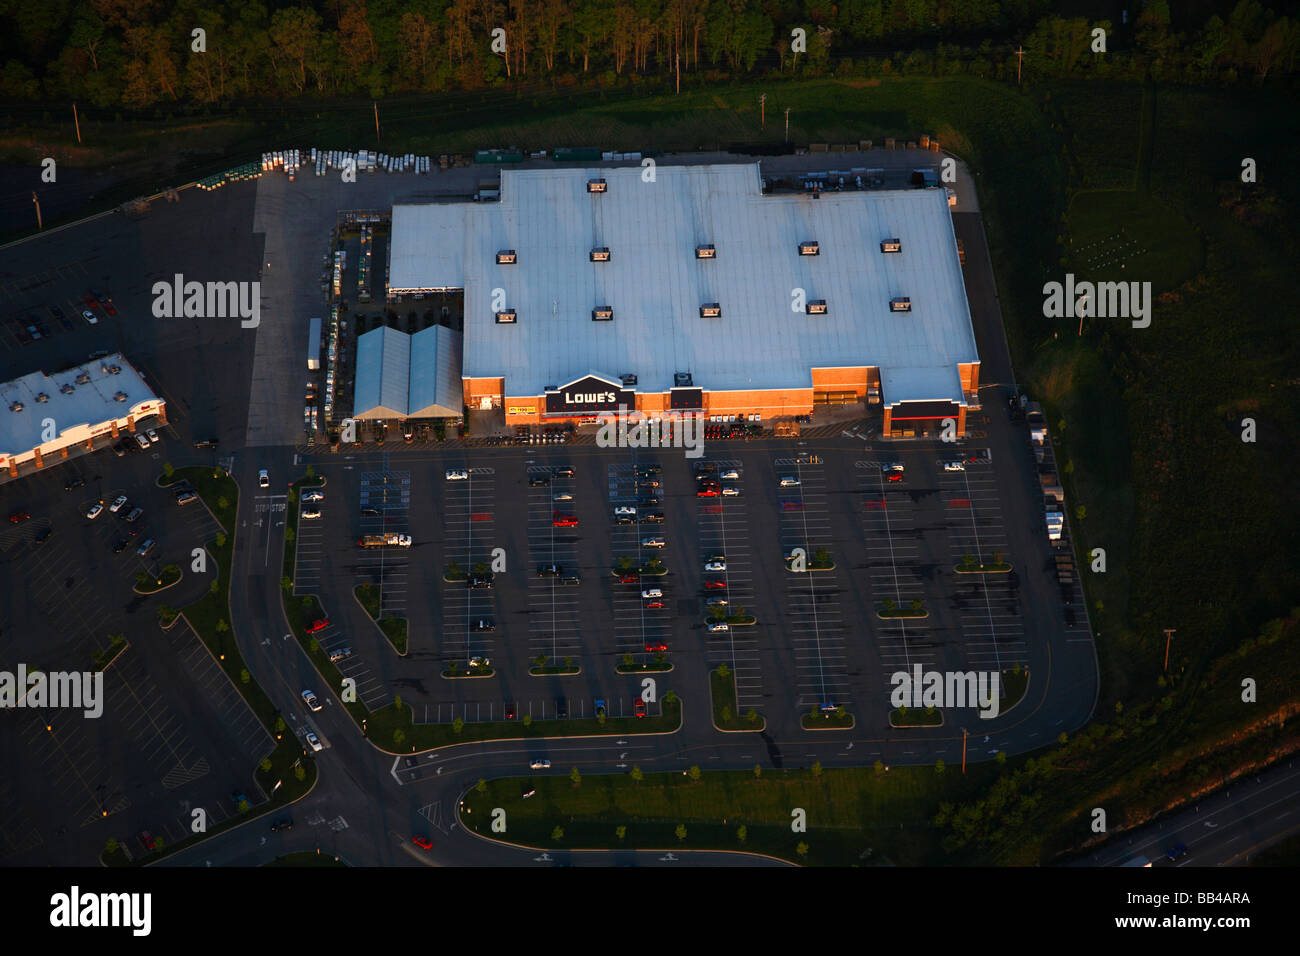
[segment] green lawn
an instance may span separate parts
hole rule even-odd
[[[710,672],[710,677],[713,723],[721,729],[731,731],[762,731],[766,725],[764,719],[755,712],[752,720],[748,719],[749,711],[744,714],[739,713],[736,701],[734,674],[724,665]]]
[[[1191,223],[1164,203],[1145,194],[1130,190],[1089,190],[1076,193],[1070,203],[1067,216],[1066,262],[1062,271],[1074,272],[1077,281],[1151,281],[1154,297],[1176,288],[1200,270],[1203,260],[1202,245]]]
[[[697,782],[686,773],[646,774],[638,784],[631,773],[584,777],[576,789],[566,775],[524,778],[538,793],[528,800],[521,799],[521,777],[487,781],[485,793],[469,792],[461,819],[465,827],[491,837],[489,815],[493,808],[505,808],[508,827],[505,840],[546,848],[614,848],[618,847],[751,850],[805,863],[826,865],[879,864],[913,865],[943,863],[939,832],[929,823],[941,803],[976,794],[991,775],[988,767],[972,767],[965,777],[952,768],[941,774],[930,768],[886,768],[828,769],[816,778],[811,770],[764,771],[757,779],[751,771],[702,772]],[[795,833],[791,829],[793,808],[806,811],[807,832]],[[736,831],[741,824],[747,827],[747,840],[741,844]],[[680,841],[674,831],[679,823],[687,828],[686,838]],[[807,857],[801,857],[796,849],[801,841],[809,846]],[[628,827],[623,841],[615,833],[619,824]],[[565,831],[561,840],[551,838],[556,825]]]

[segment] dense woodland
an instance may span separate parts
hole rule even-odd
[[[93,107],[131,110],[354,95],[370,96],[478,88],[504,84],[651,83],[726,79],[770,74],[861,76],[969,73],[992,77],[1037,76],[1111,76],[1225,84],[1261,83],[1294,72],[1300,41],[1300,21],[1285,15],[1286,4],[1241,0],[1234,5],[1166,0],[1100,4],[1106,8],[1144,7],[1125,24],[1060,16],[1081,5],[1057,0],[367,0],[327,0],[289,5],[251,1],[180,0],[0,0],[0,13],[9,27],[0,38],[0,98],[27,103],[76,101]],[[1107,53],[1094,53],[1093,29],[1106,29]],[[505,52],[493,52],[493,30],[505,30]],[[196,52],[195,29],[203,29],[204,52]],[[791,41],[795,28],[804,29],[805,47]]]

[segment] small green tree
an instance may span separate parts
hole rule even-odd
[[[746,712],[745,719],[749,724],[757,724],[759,720],[759,716],[754,708],[752,707]]]
[[[227,498],[224,496],[219,496],[217,504],[220,511],[227,511],[230,507],[230,503]]]
[[[996,762],[1000,764],[1005,764],[1007,760],[1007,755],[1005,750],[999,750],[995,758]]]
[[[269,772],[272,768],[273,764],[269,758],[264,758],[260,763],[260,769],[264,772]]]
[[[394,707],[396,711],[400,713],[403,707],[403,701],[402,696],[399,694],[395,695],[394,702]]]
[[[878,759],[873,766],[873,768],[877,776],[882,775],[885,769],[885,767],[882,761]]]
[[[892,613],[896,608],[896,602],[891,598],[884,598],[882,602],[885,613]]]
[[[831,554],[826,548],[819,548],[814,551],[813,560],[813,566],[821,568],[828,567],[831,563]]]
[[[736,835],[739,843],[744,844],[747,839],[747,826],[742,824],[737,828]]]
[[[575,765],[571,770],[571,772],[569,776],[575,788],[579,787],[581,784],[581,775],[577,767]]]
[[[533,720],[531,714],[525,714],[522,720],[523,725],[526,727],[531,727]]]
[[[910,605],[911,610],[913,614],[920,614],[923,609],[923,601],[920,599],[914,599]]]
[[[490,569],[487,563],[480,561],[473,564],[470,571],[476,576],[485,576],[489,573]]]
[[[116,853],[119,848],[119,842],[114,838],[111,837],[107,839],[105,846],[105,853],[110,855]]]
[[[487,784],[485,778],[480,778],[477,783],[475,789],[480,794],[486,793],[487,789]]]
[[[215,630],[219,633],[225,633],[229,631],[229,627],[227,623],[224,619],[218,619],[215,625]]]
[[[293,527],[287,526],[286,525],[284,534],[286,543],[293,543],[296,537],[295,531]]]
[[[536,668],[541,669],[545,667],[546,665],[547,658],[545,654],[539,654],[533,661]]]
[[[615,829],[616,837],[620,842],[624,840],[627,833],[627,829],[626,825],[620,825]]]
[[[1079,504],[1075,510],[1076,518],[1081,521],[1086,518],[1087,511],[1085,505]]]
[[[731,672],[725,662],[717,666],[716,672],[719,677],[724,679],[729,676]]]
[[[630,775],[634,782],[639,783],[643,780],[644,774],[639,765],[634,764],[630,772]]]
[[[721,710],[720,715],[721,721],[724,725],[730,723],[732,719],[732,712],[729,705],[724,705]]]
[[[162,466],[165,477],[170,482],[175,473],[175,469],[169,461],[165,461]]]
[[[395,745],[400,745],[405,741],[406,737],[405,732],[400,728],[394,729],[393,738]]]
[[[571,656],[566,656],[564,659],[564,666],[566,670],[571,670],[573,667],[573,660]]]
[[[800,841],[796,847],[796,853],[801,857],[806,857],[809,851],[809,846],[806,842]]]
[[[552,839],[557,842],[563,839],[564,833],[563,828],[557,825],[553,829],[551,835]]]
[[[622,662],[624,667],[629,669],[634,667],[635,661],[632,653],[628,652],[623,655]]]
[[[317,638],[314,637],[309,640],[309,646],[311,653],[315,654],[320,652],[321,646]]]
[[[316,478],[316,473],[313,466],[309,464],[306,468],[305,473],[306,479],[309,480]]]
[[[945,762],[941,758],[936,760],[935,767],[935,771],[939,774],[943,774],[945,770],[946,766]]]
[[[688,775],[692,782],[697,782],[701,779],[702,773],[698,765],[692,765],[688,771]]]
[[[760,779],[762,775],[762,769],[761,765],[756,763],[753,767],[753,774],[756,779]]]
[[[631,569],[634,563],[630,557],[626,556],[621,556],[616,559],[616,566],[619,571],[625,572]]]
[[[240,679],[242,683],[247,684],[251,681],[251,676],[250,672],[246,669],[241,669],[240,675]]]
[[[461,717],[457,716],[452,723],[452,727],[454,734],[459,735],[462,731],[465,723]]]
[[[683,823],[679,823],[674,830],[675,835],[679,841],[685,841],[687,834],[687,829]]]
[[[227,541],[227,536],[223,533],[218,532],[215,537],[215,543],[217,548],[219,549],[224,547]]]
[[[677,703],[677,695],[670,688],[664,695],[662,700],[664,705],[673,705]]]
[[[816,761],[810,768],[812,775],[814,779],[820,778],[822,774],[822,766],[820,761]]]
[[[287,726],[282,716],[277,716],[275,722],[275,729],[277,734],[281,734],[285,731]]]

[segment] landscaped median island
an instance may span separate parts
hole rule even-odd
[[[647,673],[659,673],[672,671],[674,665],[670,663],[664,653],[658,652],[651,661],[643,663],[636,663],[634,656],[631,652],[624,654],[622,660],[615,670],[620,674]]]
[[[1030,674],[1027,668],[1023,668],[1021,664],[1016,663],[1011,670],[1002,670],[1000,680],[1005,696],[1001,701],[999,710],[1000,714],[1004,714],[1021,701],[1024,697],[1028,690]]]
[[[873,768],[823,769],[818,763],[806,768],[703,771],[698,765],[670,773],[644,773],[638,765],[612,775],[552,774],[488,780],[467,792],[458,822],[479,836],[547,850],[612,849],[749,851],[810,865],[912,866],[945,863],[942,833],[933,823],[943,806],[978,797],[996,777],[996,766],[971,764],[966,775],[936,772],[936,766],[887,767],[879,761]],[[791,824],[794,807],[806,812],[807,832],[793,833]],[[492,832],[492,812],[504,808],[508,827],[504,833]],[[531,789],[537,793],[529,799],[521,795]]]
[[[742,716],[738,712],[734,679],[734,674],[726,664],[721,664],[710,673],[712,716],[715,727],[724,731],[761,731],[765,729],[765,721],[752,707]]]
[[[529,671],[530,676],[547,676],[554,675],[569,676],[581,674],[581,666],[574,663],[571,657],[565,657],[562,664],[552,664],[548,663],[549,658],[544,655],[539,655],[533,661]]]
[[[943,725],[943,714],[933,706],[922,709],[918,708],[908,708],[904,706],[890,711],[890,727],[934,727]]]
[[[380,617],[382,604],[380,591],[372,584],[364,583],[354,587],[354,595],[365,611],[385,635],[399,655],[406,655],[408,647],[408,627],[406,619],[389,616]]]
[[[446,679],[463,679],[484,678],[494,676],[495,671],[487,660],[473,659],[465,670],[461,670],[460,660],[451,660],[441,673],[442,677]]]
[[[513,720],[468,723],[458,718],[448,723],[414,724],[410,707],[398,696],[393,703],[377,711],[364,713],[366,736],[382,749],[391,753],[413,753],[461,743],[496,740],[673,733],[682,724],[682,703],[670,689],[661,699],[661,714],[657,716],[616,718],[604,717],[535,721],[528,714]]]
[[[853,715],[847,712],[842,704],[831,709],[818,708],[801,716],[801,724],[803,729],[816,731],[853,729],[855,722]]]
[[[991,562],[978,562],[974,556],[970,554],[963,555],[962,561],[953,568],[955,572],[961,574],[1000,573],[1009,573],[1012,569],[1012,565],[1004,560],[1004,556],[999,552],[995,552]]]
[[[156,578],[142,571],[137,574],[134,589],[136,593],[144,595],[157,593],[177,584],[182,577],[180,568],[174,564],[170,564],[163,567]]]
[[[247,818],[259,816],[292,803],[312,789],[316,775],[315,763],[257,682],[248,673],[229,626],[229,573],[235,544],[223,531],[206,545],[215,577],[208,593],[172,617],[173,623],[182,616],[192,627],[266,729],[278,743],[254,772],[259,787],[271,797],[258,805],[242,804],[238,815],[175,844],[157,847],[139,860],[152,861],[244,822]],[[217,519],[226,528],[235,527],[238,486],[225,472],[204,468],[189,468],[169,472],[159,484],[168,485],[187,479]],[[124,849],[116,840],[110,841],[100,859],[107,865],[125,865],[131,862]]]
[[[813,571],[832,571],[837,567],[829,551],[825,549],[816,549],[810,561],[802,548],[798,548],[784,558],[786,570],[796,573],[803,573]]]
[[[882,602],[882,609],[876,612],[879,619],[910,618],[922,619],[929,617],[929,612],[925,609],[922,601],[918,599],[912,601],[907,608],[899,607],[893,599],[886,598]]]

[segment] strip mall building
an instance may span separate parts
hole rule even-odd
[[[461,381],[464,404],[472,408],[501,408],[509,425],[591,420],[626,407],[651,418],[668,413],[771,419],[811,413],[816,405],[868,401],[882,404],[886,434],[933,434],[950,417],[964,435],[967,409],[978,405],[979,364],[954,231],[944,191],[927,189],[764,195],[758,164],[644,168],[502,170],[499,202],[394,206],[389,282],[391,295],[463,289],[465,306]]]

